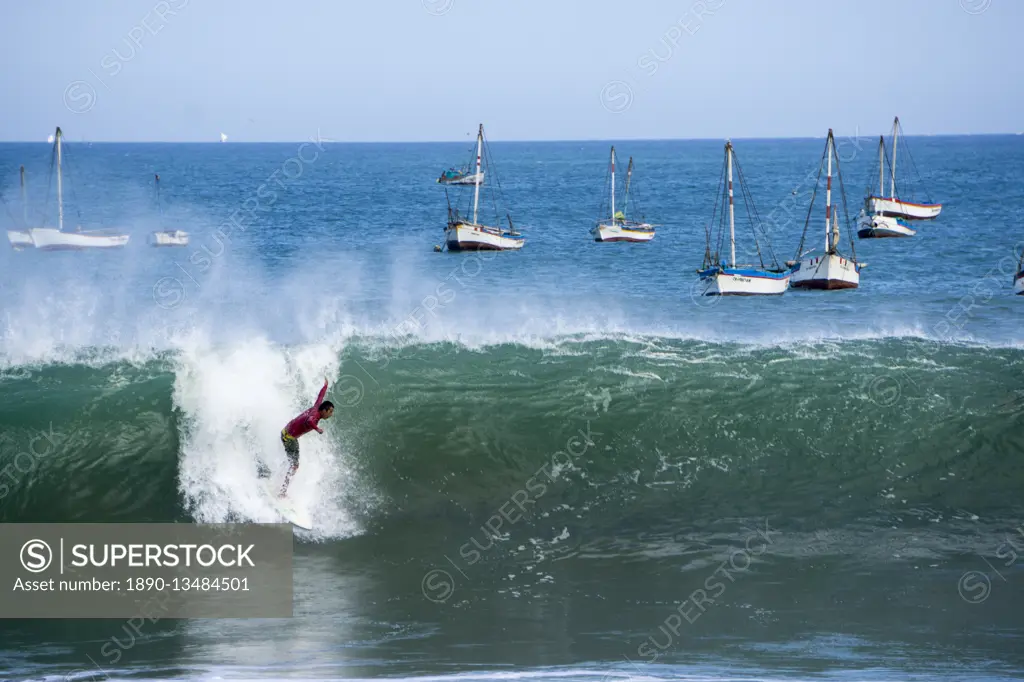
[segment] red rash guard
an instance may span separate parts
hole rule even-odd
[[[285,428],[287,433],[295,439],[313,430],[317,430],[319,433],[318,422],[320,421],[319,408],[325,396],[327,389],[327,385],[325,384],[318,395],[314,406],[308,409],[288,423]]]

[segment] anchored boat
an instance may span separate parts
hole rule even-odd
[[[150,239],[150,245],[158,247],[183,246],[187,246],[189,242],[189,237],[187,232],[180,230],[160,230],[151,234]],[[160,198],[160,178],[158,174],[155,175],[155,190],[157,207],[160,214],[162,224],[162,206]]]
[[[725,188],[720,182],[719,190],[711,220],[706,227],[706,249],[702,268],[697,271],[704,288],[703,295],[782,295],[788,287],[791,275],[789,270],[779,266],[760,221],[754,218],[757,214],[738,163],[734,164],[740,179],[740,186],[758,258],[759,264],[737,264],[736,251],[736,229],[733,186],[734,148],[728,140],[725,145],[724,176],[726,180]],[[724,263],[720,253],[725,234],[726,211],[728,216],[729,261]],[[771,259],[770,265],[766,265],[757,232],[760,230]],[[718,222],[719,228],[716,235],[712,227],[715,223],[719,207],[721,212]]]
[[[84,231],[78,226],[74,232],[64,232],[63,178],[62,146],[63,134],[58,126],[54,135],[54,154],[56,162],[58,217],[58,225],[55,229],[51,227],[29,228],[29,234],[34,246],[41,250],[74,250],[104,248],[122,248],[128,243],[130,236],[109,230],[94,230]]]
[[[834,156],[844,210],[846,216],[846,198],[832,129],[829,129],[825,148],[807,218],[795,260],[786,262],[793,268],[790,286],[797,288],[820,289],[826,290],[855,288],[859,286],[860,271],[866,264],[857,263],[852,237],[850,241],[850,257],[839,251],[839,225],[837,208],[832,206],[832,168]],[[825,226],[825,249],[820,255],[812,256],[814,249],[803,251],[823,168],[827,168]],[[846,224],[850,223],[847,215]]]
[[[476,184],[478,177],[481,184],[484,180],[484,173],[473,173],[467,168],[450,168],[442,172],[441,176],[437,180],[437,184],[458,185],[472,185]]]
[[[909,200],[897,190],[896,174],[897,162],[897,146],[902,129],[898,116],[894,120],[892,130],[892,153],[889,168],[890,189],[888,197],[884,196],[884,179],[883,175],[884,155],[880,159],[879,170],[880,178],[878,195],[870,194],[865,201],[865,213],[869,215],[879,214],[883,216],[909,220],[924,220],[936,218],[941,211],[943,205],[929,202],[920,203]],[[917,172],[905,140],[904,150],[907,161]],[[882,142],[884,153],[884,138]]]
[[[876,197],[870,195],[866,199],[858,217],[858,238],[882,238],[911,237],[915,235],[916,231],[902,219],[893,215],[888,215],[881,209],[883,205]],[[879,196],[884,190],[885,169],[890,167],[886,152],[884,137],[880,136],[879,141]]]
[[[625,183],[624,202],[621,212],[616,210],[615,163],[615,149],[612,145],[610,156],[609,176],[608,187],[610,191],[610,205],[606,214],[602,208],[602,214],[611,217],[598,220],[596,225],[590,231],[596,242],[649,242],[654,238],[655,234],[654,226],[644,221],[642,217],[638,220],[634,220],[628,217],[628,212],[632,188],[633,160],[631,156],[628,163]]]
[[[477,140],[477,151],[475,176],[472,204],[472,219],[463,216],[458,209],[453,209],[449,200],[448,213],[448,221],[445,231],[445,246],[450,251],[483,250],[517,250],[522,248],[525,242],[520,233],[513,226],[510,215],[506,212],[509,228],[505,228],[482,224],[479,220],[480,189],[484,173],[482,169],[484,157],[487,159],[487,171],[491,170],[490,154],[484,142],[483,124],[479,125]],[[497,207],[497,195],[493,203]]]

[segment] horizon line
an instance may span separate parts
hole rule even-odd
[[[826,135],[778,136],[773,137],[753,136],[642,138],[644,137],[553,139],[511,139],[489,138],[489,142],[516,143],[575,143],[628,141],[633,142],[698,142],[735,140],[758,141],[824,139]],[[175,140],[97,140],[80,139],[76,140],[65,135],[66,141],[71,143],[110,144],[213,144],[217,145],[242,144],[291,144],[309,142],[311,138],[298,139],[254,140],[223,141],[215,139]],[[462,143],[464,139],[428,140],[340,140],[329,138],[320,138],[321,142],[328,144],[435,144]],[[941,137],[983,137],[1016,136],[1024,135],[1023,131],[1011,132],[906,134],[902,137],[910,138]],[[0,144],[54,144],[45,140],[25,140],[0,140]],[[885,133],[854,133],[857,138],[885,136]],[[852,136],[837,133],[833,130],[835,136],[848,138]]]

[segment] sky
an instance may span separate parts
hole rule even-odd
[[[483,121],[491,140],[583,140],[822,137],[831,126],[839,136],[887,133],[896,114],[909,135],[1024,132],[1024,0],[513,0],[101,0],[17,0],[0,4],[0,141],[44,141],[58,124],[71,141],[218,141],[222,131],[230,142],[305,140],[314,135],[337,141],[462,141]]]

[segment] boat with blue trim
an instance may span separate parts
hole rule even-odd
[[[485,178],[482,172],[478,174],[470,172],[469,168],[463,168],[450,168],[442,172],[441,176],[435,181],[439,184],[456,185],[472,185],[476,184],[478,176],[481,184]]]
[[[747,217],[753,236],[753,243],[760,265],[737,264],[736,249],[736,227],[733,184],[733,171],[735,155],[731,141],[725,143],[724,175],[726,186],[720,186],[711,220],[705,227],[707,242],[702,268],[697,271],[703,288],[702,295],[779,295],[784,293],[790,284],[790,270],[779,266],[756,212],[739,164],[734,164],[740,179],[739,183],[747,212]],[[726,212],[728,214],[729,260],[724,263],[720,250],[725,237]],[[761,246],[763,240],[771,259],[770,265],[766,264]],[[713,235],[712,225],[716,223],[716,215],[718,223],[717,235]],[[712,251],[713,236],[717,237]],[[762,238],[757,238],[760,230]]]

